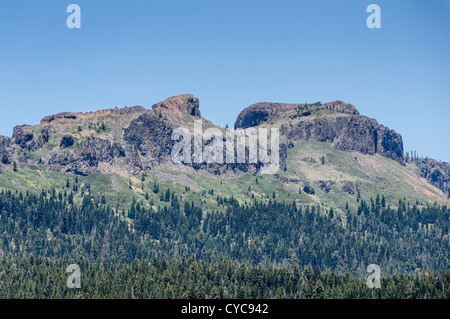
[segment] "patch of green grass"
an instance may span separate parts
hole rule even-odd
[[[216,201],[217,196],[226,197],[232,196],[242,203],[252,203],[254,199],[268,201],[273,199],[273,192],[276,200],[291,202],[295,201],[300,204],[319,204],[330,208],[344,216],[345,207],[348,203],[351,212],[355,212],[358,204],[356,194],[351,195],[342,191],[343,181],[349,181],[359,188],[363,200],[370,202],[370,198],[376,199],[377,194],[384,195],[387,203],[393,206],[397,205],[399,199],[405,198],[410,201],[429,202],[444,201],[437,190],[418,177],[409,166],[402,166],[396,162],[378,155],[373,156],[352,152],[337,151],[329,143],[307,142],[288,150],[287,170],[278,172],[281,176],[294,177],[309,182],[315,191],[316,195],[308,195],[303,191],[299,194],[300,184],[290,183],[283,184],[272,175],[248,174],[233,179],[222,179],[197,173],[190,173],[158,169],[145,174],[143,182],[140,175],[129,177],[113,174],[94,173],[86,177],[38,170],[37,166],[15,172],[11,169],[0,175],[0,188],[14,190],[39,192],[43,189],[49,190],[54,187],[57,192],[74,193],[75,201],[80,202],[83,196],[90,192],[95,201],[101,201],[103,197],[108,204],[125,208],[134,200],[150,207],[152,201],[155,206],[169,204],[160,201],[161,192],[165,192],[168,188],[178,196],[202,206],[204,210],[221,210]],[[176,180],[177,175],[185,175],[200,187],[201,191],[186,190],[186,185]],[[335,182],[328,193],[324,193],[314,182],[318,180]],[[158,179],[158,172],[170,173],[176,177],[171,182]],[[159,194],[152,193],[155,180],[159,186]],[[32,153],[32,159],[35,163],[40,157]],[[72,188],[78,178],[76,191]],[[325,161],[323,165],[321,160],[323,155]],[[70,187],[66,187],[68,179]]]

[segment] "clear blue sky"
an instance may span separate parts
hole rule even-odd
[[[199,98],[202,115],[220,125],[233,124],[239,112],[253,103],[267,101],[293,103],[340,100],[354,104],[360,112],[401,133],[407,150],[413,149],[430,157],[450,162],[450,0],[423,1],[337,0],[282,1],[244,0],[165,1],[63,0],[1,0],[0,6],[0,134],[11,136],[13,127],[19,124],[37,124],[43,116],[66,111],[83,112],[106,108],[139,105],[149,108],[155,103],[173,95],[191,93]],[[80,5],[82,12],[82,28],[77,30],[66,28],[66,7],[72,3]],[[366,8],[372,2],[381,6],[382,29],[368,29]]]

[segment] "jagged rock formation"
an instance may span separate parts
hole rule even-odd
[[[0,136],[0,162],[5,165],[11,164],[11,155],[8,150],[10,147],[11,143],[11,139],[7,137]]]
[[[151,113],[146,113],[133,120],[128,127],[124,129],[124,134],[123,139],[128,145],[129,152],[133,157],[132,162],[140,168],[149,169],[164,162],[170,161],[170,154],[174,144],[171,138],[172,132],[175,127],[172,123],[159,117],[153,112]]]
[[[355,151],[370,155],[378,154],[392,159],[402,164],[404,163],[403,146],[402,136],[396,132],[378,124],[375,120],[362,116],[338,116],[336,117],[321,117],[309,119],[303,119],[295,123],[283,124],[280,129],[281,133],[286,136],[289,141],[295,143],[307,141],[311,139],[321,142],[330,142],[336,150],[349,151]]]
[[[49,159],[48,164],[51,170],[56,171],[62,171],[82,175],[87,175],[96,171],[101,163],[113,164],[113,161],[118,158],[125,157],[125,153],[122,147],[117,143],[111,143],[110,141],[94,137],[79,143],[77,149],[73,151],[66,150],[56,153]]]
[[[446,194],[450,197],[450,164],[446,162],[439,162],[433,159],[426,158],[418,159],[420,158],[411,160],[419,167],[421,177],[425,178],[429,183],[436,187],[440,189]]]
[[[41,125],[54,124],[54,122],[65,123],[73,123],[77,120],[88,120],[94,118],[102,117],[107,116],[116,116],[127,117],[132,116],[135,114],[143,113],[147,111],[144,107],[140,106],[136,106],[132,107],[126,107],[121,109],[117,108],[101,110],[94,112],[83,113],[79,112],[73,113],[69,112],[65,112],[57,114],[44,117],[41,121]]]
[[[293,119],[299,117],[311,115],[311,109],[318,109],[331,110],[348,114],[359,115],[359,113],[353,105],[345,103],[341,101],[336,101],[323,104],[319,102],[312,104],[297,104],[275,103],[259,103],[251,105],[242,111],[238,116],[234,125],[235,129],[239,128],[244,129],[250,127],[257,126],[272,119],[275,119],[289,112],[296,111],[296,113],[289,118]]]
[[[320,189],[325,193],[329,193],[331,190],[331,186],[335,185],[336,183],[335,181],[329,180],[328,181],[318,180],[319,181],[315,181],[315,185],[316,183]]]
[[[141,106],[111,109],[85,113],[61,113],[45,117],[40,124],[35,126],[23,125],[15,127],[12,138],[0,137],[0,173],[16,162],[19,167],[26,168],[32,164],[40,169],[86,175],[96,172],[114,172],[125,175],[133,175],[160,167],[175,169],[180,167],[171,161],[171,152],[175,143],[172,139],[173,130],[182,125],[188,125],[196,120],[202,120],[206,127],[220,128],[202,117],[199,108],[199,100],[192,95],[186,94],[167,99],[153,105],[152,110],[145,109]],[[342,151],[355,151],[365,154],[378,154],[404,164],[402,136],[396,132],[379,124],[375,120],[361,115],[353,105],[338,101],[327,103],[301,104],[261,103],[255,104],[243,110],[238,116],[235,124],[235,128],[246,128],[262,125],[268,127],[279,127],[281,135],[280,154],[280,169],[287,170],[287,149],[309,140],[330,143],[336,149]],[[239,176],[248,173],[254,174],[260,171],[263,166],[259,163],[247,163],[201,163],[179,164],[186,169],[201,171],[215,175]],[[450,168],[448,164],[426,159],[416,163],[423,177],[449,195]],[[290,180],[286,182],[297,184],[307,194],[315,194],[314,188],[308,181]],[[342,191],[352,196],[359,191],[358,186],[350,182],[342,184]],[[333,183],[329,181],[310,181],[325,193],[329,192]],[[209,142],[203,140],[203,147]]]
[[[66,135],[62,137],[60,144],[60,148],[63,149],[72,146],[74,143],[74,137],[73,139],[72,135]]]
[[[173,114],[184,115],[190,115],[196,117],[201,117],[201,114],[199,110],[199,100],[190,94],[184,94],[186,95],[175,96],[167,99],[152,106],[152,109],[158,111],[168,111]]]
[[[376,120],[360,115],[355,106],[339,101],[323,104],[319,103],[302,105],[273,103],[261,103],[255,104],[243,110],[239,115],[235,124],[235,128],[246,128],[256,126],[266,122],[280,120],[280,131],[288,140],[287,144],[292,147],[297,143],[313,139],[320,142],[330,142],[336,149],[344,151],[355,151],[367,154],[378,154],[392,159],[402,164],[404,163],[403,144],[401,135],[394,131],[377,123]]]
[[[32,140],[34,136],[34,134],[23,129],[30,126],[28,125],[22,125],[20,126],[16,126],[13,131],[13,137],[14,143],[18,145],[22,148],[26,148],[26,143]]]
[[[350,195],[354,195],[358,193],[360,190],[358,186],[353,183],[348,181],[344,181],[341,190],[344,192]]]

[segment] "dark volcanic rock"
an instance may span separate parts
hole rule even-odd
[[[360,115],[354,106],[340,101],[335,101],[323,105],[318,102],[312,105],[275,103],[257,103],[243,110],[239,115],[235,123],[235,128],[245,128],[257,126],[264,122],[279,117],[288,112],[296,111],[295,115],[290,116],[291,121],[287,124],[283,124],[279,130],[287,137],[289,147],[293,146],[295,141],[306,141],[312,139],[321,142],[331,142],[336,149],[346,151],[355,151],[367,154],[379,154],[404,164],[403,151],[403,144],[401,135],[394,131],[379,124],[373,119]],[[334,112],[332,115],[312,116],[311,107],[315,109],[322,109]]]
[[[0,137],[0,170],[15,162],[25,167],[36,163],[40,157],[39,168],[86,175],[96,171],[135,174],[168,164],[166,168],[171,169],[176,165],[172,163],[171,152],[175,143],[171,138],[174,128],[202,117],[199,108],[199,100],[192,95],[188,94],[169,98],[152,106],[155,111],[150,111],[140,106],[122,109],[114,109],[85,113],[61,113],[44,118],[39,126],[15,126],[12,138]],[[286,171],[287,150],[303,142],[310,140],[330,143],[335,149],[345,151],[354,151],[366,154],[379,154],[404,165],[402,136],[387,127],[378,124],[376,120],[360,115],[354,106],[340,101],[323,104],[319,103],[309,104],[257,103],[240,112],[234,127],[243,129],[259,125],[280,117],[276,125],[280,125],[280,169]],[[428,159],[414,161],[419,168],[422,176],[430,183],[450,195],[450,164]],[[182,164],[190,167],[217,175],[250,173],[255,174],[261,171],[262,163],[248,163],[248,148],[246,148],[246,163]],[[111,115],[122,120],[109,123],[113,129],[101,133],[86,140],[81,140],[85,133],[81,131],[76,145],[72,133],[78,127],[107,120]],[[315,194],[314,188],[305,181],[291,179],[284,182],[297,184],[305,193]],[[358,186],[350,182],[342,182],[342,192],[353,195],[359,191]],[[60,138],[60,149],[55,149],[51,144],[49,148],[44,148],[53,134]],[[331,191],[331,184],[327,181],[316,181],[317,186],[324,192]],[[118,125],[128,125],[121,136]],[[42,161],[49,163],[49,168]],[[204,141],[203,146],[209,143]]]
[[[53,155],[49,160],[49,164],[53,170],[68,172],[81,175],[87,175],[97,170],[100,163],[111,163],[115,158],[124,157],[125,153],[122,147],[117,143],[111,143],[110,141],[92,137],[87,140],[79,142],[77,150],[72,151],[68,150],[64,150]]]
[[[37,137],[32,140],[29,146],[29,150],[34,152],[43,147],[48,141],[52,133],[52,128],[48,126],[44,126],[46,127],[43,127],[40,133]]]
[[[296,177],[291,176],[289,177],[284,176],[277,174],[274,175],[274,176],[279,182],[287,184],[292,183],[296,185],[303,184],[306,182]]]
[[[350,195],[355,195],[358,191],[359,193],[359,189],[358,185],[354,185],[352,182],[348,181],[344,181],[342,187],[342,191]]]
[[[10,160],[11,155],[8,150],[11,144],[11,139],[8,137],[0,136],[0,159],[1,163],[6,165],[11,164],[11,158]]]
[[[129,127],[125,129],[124,135],[124,139],[130,147],[130,150],[127,149],[127,156],[134,167],[144,169],[150,169],[156,165],[168,163],[172,163],[171,153],[175,143],[172,139],[172,133],[175,127],[172,123],[159,117],[154,113],[146,113],[130,123]],[[223,163],[195,163],[193,157],[193,141],[191,141],[191,163],[183,164],[192,167],[197,170],[203,170],[215,175],[222,175],[228,172],[237,173],[257,173],[262,167],[261,163],[226,163],[226,145],[224,145],[223,159]],[[286,166],[287,148],[283,143],[280,147],[280,168],[285,170]],[[235,160],[237,157],[237,150],[235,147]],[[246,157],[248,161],[248,149],[246,149]],[[204,148],[208,141],[203,141]]]
[[[257,126],[262,123],[268,120],[270,115],[269,111],[264,108],[260,108],[262,109],[256,109],[250,113],[246,113],[242,114],[239,115],[235,124],[235,129],[239,128],[244,129],[250,127]]]
[[[235,129],[239,128],[244,129],[250,127],[257,126],[266,121],[279,117],[284,113],[293,111],[297,109],[306,109],[300,113],[290,116],[291,119],[302,117],[307,117],[311,115],[311,111],[306,110],[307,107],[318,107],[348,114],[359,115],[359,113],[353,105],[345,103],[341,101],[334,101],[323,105],[319,102],[312,104],[298,104],[276,103],[265,102],[263,103],[257,103],[250,106],[243,110],[238,116],[234,125]]]
[[[303,187],[303,191],[308,194],[311,195],[315,195],[315,191],[313,187],[307,182],[305,182]]]
[[[199,99],[190,94],[184,94],[186,95],[175,96],[153,105],[152,109],[157,110],[166,110],[173,113],[178,114],[184,114],[198,117],[202,116],[199,110]]]
[[[60,142],[60,148],[63,149],[74,145],[74,139],[72,135],[67,135],[63,136]]]
[[[45,117],[42,119],[41,124],[48,123],[50,123],[58,119],[66,119],[73,120],[77,119],[77,115],[73,113],[68,112],[65,112],[61,113]]]
[[[450,164],[446,162],[440,162],[433,159],[425,158],[427,159],[417,159],[411,160],[416,164],[420,170],[420,176],[424,178],[431,184],[436,187],[440,189],[446,194],[450,197]]]
[[[305,193],[309,194],[310,195],[315,195],[315,191],[308,181],[303,180],[294,176],[288,176],[290,177],[280,175],[275,173],[274,177],[280,182],[286,184],[292,184],[299,185]]]
[[[294,110],[295,107],[300,106],[297,104],[275,103],[263,102],[265,103],[257,103],[250,106],[243,110],[238,116],[236,121],[234,125],[235,129],[245,129],[249,127],[257,126],[266,121],[275,118],[279,116],[283,113]]]
[[[159,164],[165,161],[168,161],[174,142],[171,138],[174,127],[172,123],[161,118],[152,112],[153,113],[146,113],[133,120],[128,127],[124,131],[124,140],[135,148],[141,156],[145,157],[153,164]]]
[[[337,183],[334,182],[336,181],[330,181],[332,180],[327,181],[317,180],[319,181],[315,181],[315,185],[316,183],[320,189],[325,193],[329,193],[331,190],[331,186]]]
[[[403,152],[403,144],[401,135],[379,124],[373,119],[362,116],[340,116],[336,117],[321,117],[310,120],[301,121],[295,124],[284,125],[280,131],[291,141],[307,141],[311,139],[321,142],[330,142],[336,149],[344,151],[356,151],[365,154],[378,154],[392,159],[402,164],[404,163]]]
[[[32,140],[34,136],[32,135],[34,134],[23,129],[30,126],[26,125],[20,125],[22,126],[18,126],[14,127],[13,132],[13,138],[14,142],[22,148],[26,148],[26,143]]]

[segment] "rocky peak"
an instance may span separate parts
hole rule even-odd
[[[245,128],[257,126],[272,120],[279,120],[281,134],[287,138],[288,144],[292,146],[310,140],[331,143],[335,149],[346,151],[355,151],[367,154],[379,154],[404,164],[403,151],[403,144],[401,135],[394,131],[379,124],[374,120],[361,115],[353,105],[338,100],[323,104],[319,102],[311,104],[260,103],[255,104],[243,110],[239,115],[235,124],[235,128]]]
[[[355,115],[360,115],[359,111],[351,104],[349,104],[339,100],[337,100],[332,102],[326,103],[322,106],[326,109],[333,110],[333,111],[343,113]]]
[[[124,175],[134,174],[160,167],[171,167],[170,151],[173,147],[172,131],[188,118],[190,120],[201,118],[207,126],[216,126],[202,117],[199,110],[199,100],[189,93],[172,97],[153,105],[153,112],[140,106],[110,109],[84,113],[61,113],[45,117],[39,125],[31,126],[25,125],[15,126],[12,138],[0,137],[0,174],[15,162],[22,167],[33,165],[42,170],[47,170],[87,175],[95,171],[120,173]],[[286,169],[287,150],[309,140],[328,143],[337,150],[357,152],[374,155],[378,154],[404,164],[403,147],[402,138],[400,134],[380,124],[375,120],[361,115],[353,105],[340,101],[335,101],[323,104],[319,102],[311,104],[257,103],[243,110],[239,115],[235,124],[235,128],[246,128],[266,124],[280,129],[280,163],[282,170]],[[415,163],[419,168],[422,176],[431,184],[450,194],[449,165],[429,160]],[[219,165],[193,164],[188,169],[200,170],[217,175],[238,174],[258,171],[259,167],[244,163]],[[319,187],[325,185],[322,189],[328,189],[324,183],[320,183]]]
[[[278,116],[282,113],[286,112],[293,109],[299,105],[292,104],[278,103],[262,102],[264,103],[257,103],[250,106],[243,110],[238,116],[236,121],[234,125],[236,129],[240,128],[243,129],[254,126],[257,126],[262,123]]]
[[[41,121],[41,125],[50,124],[53,122],[58,120],[64,122],[69,122],[74,120],[83,119],[87,119],[93,117],[105,116],[109,115],[116,116],[124,116],[139,113],[143,113],[148,110],[141,106],[132,106],[134,107],[117,108],[100,110],[95,112],[89,112],[85,113],[79,112],[74,113],[70,112],[65,112],[52,115],[44,117]]]
[[[349,114],[352,115],[359,115],[358,110],[352,105],[338,100],[323,104],[321,102],[300,104],[275,103],[269,102],[257,103],[250,106],[245,109],[239,114],[235,123],[235,129],[241,128],[244,129],[249,127],[258,126],[264,122],[284,116],[289,115],[291,119],[302,117],[310,116],[321,112]]]
[[[30,125],[21,125],[14,127],[13,132],[13,136],[12,136],[15,143],[21,147],[24,148],[27,142],[31,141],[33,139],[33,135],[32,133],[27,131],[26,128],[30,127],[28,126]]]
[[[167,99],[152,106],[152,109],[158,111],[167,111],[173,114],[180,115],[190,115],[196,117],[200,117],[201,115],[199,108],[199,99],[190,94],[183,94],[185,95],[174,96]]]

